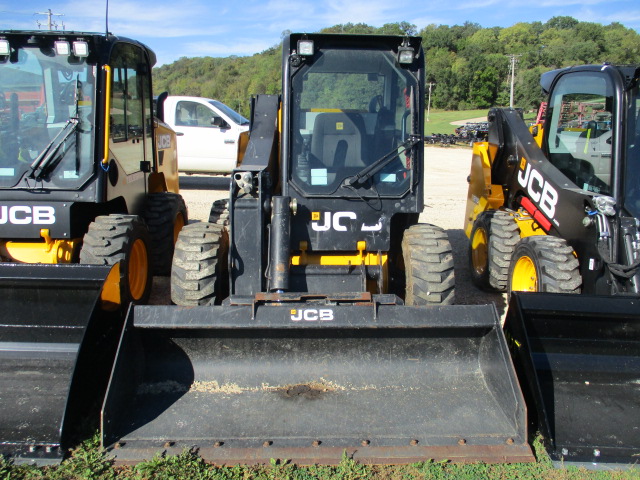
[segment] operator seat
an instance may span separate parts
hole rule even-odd
[[[310,153],[315,164],[322,164],[327,168],[335,170],[347,167],[362,167],[366,166],[364,153],[365,149],[363,143],[365,128],[364,122],[361,116],[357,114],[337,113],[320,113],[315,120],[311,142]]]

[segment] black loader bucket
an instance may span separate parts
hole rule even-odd
[[[95,363],[101,358],[96,354],[104,344],[105,328],[118,327],[108,324],[98,311],[99,294],[111,267],[71,265],[45,265],[3,264],[0,271],[0,454],[14,458],[17,463],[28,461],[43,464],[60,462],[70,444],[72,427],[77,425],[88,403],[102,400],[91,397],[98,393],[97,375],[105,367]],[[104,376],[108,378],[110,363]]]
[[[604,297],[534,293],[513,293],[505,326],[523,391],[545,441],[547,451],[554,461],[593,465],[640,463],[640,299],[625,297]]]
[[[178,454],[185,448],[195,448],[204,459],[223,464],[269,463],[270,459],[287,459],[300,464],[338,464],[344,452],[363,463],[408,463],[433,459],[498,462],[534,460],[527,442],[525,407],[494,306],[465,306],[417,308],[389,305],[278,305],[193,307],[157,306],[135,306],[130,310],[103,408],[102,426],[103,442],[118,462],[127,463],[150,459],[156,453]]]

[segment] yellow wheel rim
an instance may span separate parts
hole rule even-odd
[[[471,244],[471,260],[474,271],[477,276],[482,276],[486,270],[488,262],[488,235],[484,228],[478,228],[474,233]]]
[[[514,291],[524,291],[533,292],[537,291],[537,273],[535,265],[531,258],[524,255],[517,260],[513,268],[511,290]]]
[[[174,246],[177,241],[179,234],[183,227],[184,227],[185,223],[184,217],[182,213],[179,213],[176,218],[175,222],[174,223],[173,236],[173,240]]]
[[[129,288],[132,299],[139,300],[145,292],[148,278],[148,261],[147,250],[145,244],[142,239],[137,239],[132,246],[128,266],[128,280]]]

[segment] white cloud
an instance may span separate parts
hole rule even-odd
[[[184,0],[180,2],[157,1],[153,2],[147,1],[137,2],[129,0],[121,1],[111,0],[109,4],[109,30],[117,35],[157,37],[176,37],[192,35],[203,35],[211,32],[211,24],[208,20],[211,16],[211,6],[197,0]],[[104,31],[105,23],[106,5],[105,1],[98,1],[95,8],[86,8],[86,1],[72,0],[57,7],[60,11],[66,12],[67,20],[67,29],[98,31]]]

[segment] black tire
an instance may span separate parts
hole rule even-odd
[[[405,230],[402,242],[402,249],[405,274],[405,304],[411,306],[434,305],[448,305],[453,304],[455,295],[454,267],[452,249],[446,232],[437,226],[426,224],[416,224]]]
[[[228,200],[223,199],[214,201],[210,210],[209,223],[225,226],[229,226],[229,209]]]
[[[469,246],[469,265],[473,283],[480,288],[487,290],[494,290],[502,292],[507,291],[510,264],[512,255],[516,245],[520,239],[519,228],[513,218],[508,212],[500,211],[488,211],[478,216],[474,224],[471,234]]]
[[[184,200],[181,195],[170,192],[148,194],[146,201],[144,217],[150,234],[151,244],[151,262],[153,275],[166,276],[171,274],[172,259],[175,245],[180,231],[188,222],[188,213]]]
[[[185,226],[180,233],[175,248],[171,278],[171,299],[173,303],[183,306],[189,306],[208,305],[218,303],[227,295],[227,275],[228,235],[226,229],[219,225],[202,222]]]
[[[87,264],[112,266],[120,261],[120,288],[122,305],[132,302],[143,304],[147,303],[151,292],[152,278],[149,258],[150,240],[148,230],[143,220],[135,215],[112,214],[107,216],[99,216],[89,226],[88,230],[83,239],[83,245],[80,252],[80,264]]]
[[[527,291],[577,294],[581,292],[582,279],[579,270],[579,262],[573,252],[573,248],[563,239],[551,236],[530,236],[522,239],[517,245],[512,256],[509,274],[509,291]]]

